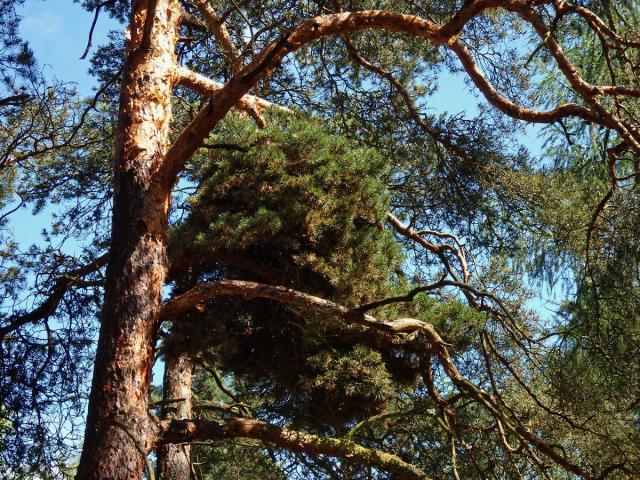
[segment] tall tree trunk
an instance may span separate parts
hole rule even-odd
[[[175,412],[168,416],[178,419],[188,419],[192,417],[192,361],[189,354],[182,352],[167,356],[165,360],[165,370],[164,377],[163,398],[166,407]],[[190,446],[186,444],[163,444],[158,449],[158,472],[161,480],[190,480]]]
[[[144,465],[144,453],[150,447],[153,429],[148,416],[148,399],[162,289],[166,272],[166,234],[171,182],[160,174],[165,153],[168,149],[171,115],[172,70],[175,60],[175,46],[180,12],[178,0],[132,0],[130,35],[121,91],[117,138],[114,153],[115,190],[113,204],[112,233],[100,332],[89,405],[85,437],[77,478],[106,479],[140,479]]]

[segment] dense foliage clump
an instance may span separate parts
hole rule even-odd
[[[389,195],[383,183],[386,166],[376,150],[357,146],[344,137],[330,134],[311,119],[281,119],[262,131],[245,121],[230,122],[215,140],[224,145],[232,137],[239,148],[219,150],[207,155],[197,167],[202,179],[186,218],[172,233],[181,251],[186,250],[199,263],[190,266],[188,276],[250,279],[274,282],[354,307],[392,291],[401,263],[399,248],[383,223],[389,204]],[[225,300],[213,302],[184,335],[211,340],[211,355],[215,355],[221,368],[238,376],[249,376],[276,395],[291,408],[292,392],[312,411],[296,415],[315,416],[337,424],[362,411],[378,412],[389,399],[380,392],[390,390],[390,379],[381,356],[361,345],[352,350],[353,342],[376,343],[360,328],[347,327],[337,319],[325,318],[309,312],[296,312],[276,303],[262,300],[243,302]],[[340,388],[341,382],[328,382],[325,375],[362,376],[363,386]],[[329,357],[341,356],[345,362],[326,362]]]

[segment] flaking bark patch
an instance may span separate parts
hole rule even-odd
[[[170,185],[159,175],[169,143],[172,84],[180,3],[176,0],[158,0],[149,37],[143,40],[148,1],[138,0],[133,2],[128,53],[121,92],[119,122],[114,157],[115,187],[110,255],[111,261],[107,270],[104,305],[83,451],[77,478],[106,479],[140,479],[144,465],[144,455],[140,448],[147,449],[153,444],[154,428],[148,417],[148,399],[161,296],[167,269],[166,241],[167,219],[170,197]]]

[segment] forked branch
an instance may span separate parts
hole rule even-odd
[[[218,93],[225,85],[212,80],[187,68],[179,67],[174,70],[176,84],[183,86],[206,96],[211,97]],[[287,107],[280,106],[262,98],[251,95],[244,95],[236,103],[237,108],[243,111],[252,117],[260,127],[264,127],[266,122],[261,114],[265,110],[273,108],[282,112],[290,114],[295,113]]]

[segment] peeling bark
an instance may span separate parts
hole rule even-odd
[[[166,255],[167,216],[170,196],[170,184],[160,173],[160,167],[169,145],[175,43],[180,12],[178,0],[132,1],[132,13],[127,57],[121,91],[117,138],[114,153],[114,170],[115,184],[109,266],[106,274],[105,297],[83,448],[77,478],[106,479],[140,479],[145,460],[135,443],[149,448],[151,427],[147,411],[153,352],[167,262]],[[153,12],[153,18],[147,18],[147,11]]]

